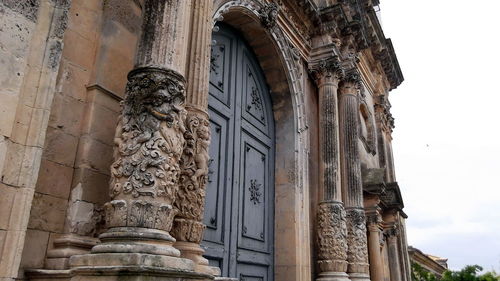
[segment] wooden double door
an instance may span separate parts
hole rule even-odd
[[[274,257],[274,124],[270,97],[263,73],[252,51],[238,32],[225,25],[219,25],[219,30],[213,33],[213,40],[210,67],[209,109],[211,130],[210,158],[204,218],[206,228],[202,245],[211,265],[220,267],[223,276],[232,277],[247,281],[274,281],[273,261]]]

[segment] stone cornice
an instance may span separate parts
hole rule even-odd
[[[404,209],[404,205],[400,190],[400,189],[397,182],[392,182],[394,183],[387,183],[386,186],[385,193],[381,195],[381,205],[386,209],[390,208],[394,208],[400,210]]]
[[[373,6],[378,4],[378,1],[360,0],[342,0],[337,4],[319,9],[319,17],[318,27],[315,32],[319,34],[327,33],[336,38],[353,38],[354,49],[358,52],[369,48],[375,56],[376,61],[380,63],[384,71],[384,73],[390,85],[390,90],[394,89],[401,84],[404,79],[391,40],[386,38],[380,24]]]

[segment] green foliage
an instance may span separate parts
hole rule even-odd
[[[447,270],[443,275],[441,281],[500,281],[500,276],[495,272],[488,272],[481,275],[477,274],[484,269],[478,265],[469,265],[458,271],[453,271]]]
[[[418,264],[412,262],[412,281],[471,281],[500,281],[500,276],[494,271],[478,275],[483,269],[480,265],[469,265],[465,267],[459,271],[452,271],[448,270],[444,272],[442,278],[440,279],[435,275],[429,272],[422,267]]]
[[[429,272],[423,268],[423,267],[416,263],[412,263],[412,268],[411,277],[412,281],[436,281],[438,280],[437,276]]]

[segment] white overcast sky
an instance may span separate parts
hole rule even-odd
[[[479,264],[486,270],[500,271],[500,92],[500,0],[423,0],[419,1],[399,0],[381,0],[381,15],[385,36],[391,38],[405,78],[404,83],[390,93],[392,112],[396,120],[393,145],[397,179],[402,190],[406,213],[410,216],[407,222],[409,244],[427,253],[447,258],[450,269],[459,269],[468,264]]]

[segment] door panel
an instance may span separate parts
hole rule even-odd
[[[205,255],[212,265],[221,267],[222,276],[245,278],[243,280],[273,280],[274,202],[274,127],[271,102],[268,89],[263,74],[255,57],[239,34],[228,26],[220,25],[218,32],[212,33],[215,43],[212,47],[209,98],[209,109],[211,134],[209,174],[206,193],[206,202],[204,222],[207,226],[202,244],[206,250]]]
[[[268,251],[269,245],[266,244],[267,232],[269,202],[267,202],[269,188],[268,177],[269,179],[268,165],[270,149],[246,133],[248,132],[242,131],[242,142],[240,179],[242,179],[240,183],[240,211],[241,228],[239,232],[238,246],[244,248],[264,252]]]

